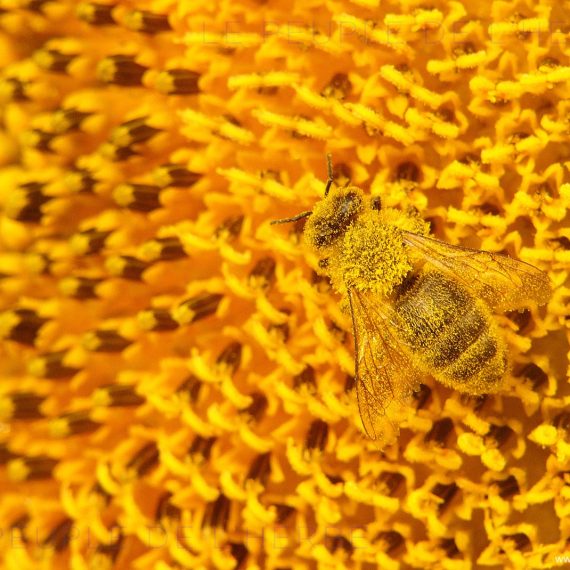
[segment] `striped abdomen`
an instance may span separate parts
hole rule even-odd
[[[507,370],[506,350],[497,330],[497,326],[486,306],[458,283],[439,271],[425,271],[418,274],[410,274],[396,291],[394,303],[406,341],[418,358],[435,378],[453,388],[473,394],[478,394],[495,391]]]

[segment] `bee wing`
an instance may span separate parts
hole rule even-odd
[[[530,264],[500,254],[477,250],[449,244],[432,238],[409,232],[403,231],[403,239],[406,244],[417,251],[433,266],[449,274],[486,302],[491,307],[502,311],[519,309],[531,301],[535,301],[539,304],[544,304],[550,299],[551,291],[548,275]]]
[[[382,301],[373,296],[349,289],[348,294],[354,331],[356,370],[356,386],[359,410],[366,433],[371,439],[389,441],[398,431],[397,424],[408,400],[419,385],[421,376],[402,340],[402,334],[398,332],[397,322],[389,306]]]

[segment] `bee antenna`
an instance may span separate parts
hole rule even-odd
[[[283,219],[273,220],[270,223],[270,225],[280,224],[287,223],[295,222],[299,220],[307,217],[311,215],[313,211],[306,211],[298,214],[292,217]]]
[[[327,183],[325,188],[324,197],[327,197],[329,191],[333,181],[334,181],[333,167],[332,162],[332,155],[331,153],[327,153],[326,157],[327,161],[327,170],[328,176]]]
[[[332,157],[332,153],[327,153],[326,157],[327,161],[327,172],[328,176],[327,183],[325,188],[324,197],[326,197],[334,180]],[[295,222],[307,217],[311,215],[313,211],[304,211],[292,217],[283,219],[273,220],[269,223],[272,225]]]

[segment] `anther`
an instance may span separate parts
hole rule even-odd
[[[243,225],[244,216],[233,216],[225,219],[215,230],[214,235],[217,239],[231,241],[239,236]]]
[[[144,271],[151,265],[133,256],[125,255],[120,256],[117,255],[108,257],[105,264],[111,275],[134,281],[141,281]]]
[[[93,26],[107,26],[116,24],[112,14],[115,4],[100,4],[93,2],[82,2],[77,6],[76,13],[79,19]]]
[[[78,130],[79,130],[84,120],[93,114],[89,112],[83,112],[73,108],[69,108],[67,109],[60,109],[53,114],[52,121],[52,127],[55,133],[59,134],[63,134]]]
[[[67,73],[68,67],[73,60],[77,58],[77,54],[66,54],[56,49],[42,48],[34,53],[33,58],[37,65],[46,71],[50,71],[56,73]]]
[[[403,547],[405,541],[403,536],[396,531],[382,531],[375,536],[374,541],[383,545],[383,549],[386,553],[390,554],[394,554],[402,545]]]
[[[385,495],[394,496],[400,488],[405,482],[405,477],[401,474],[397,472],[382,471],[376,481],[376,486],[377,491]]]
[[[138,406],[145,403],[146,399],[138,394],[137,393],[134,385],[118,384],[111,384],[98,388],[93,395],[93,401],[95,405],[109,407],[129,407]]]
[[[0,397],[0,420],[4,421],[13,420],[31,420],[43,418],[44,414],[41,410],[41,406],[46,397],[30,392],[23,392],[15,392],[6,394]]]
[[[91,433],[97,430],[102,425],[90,418],[91,410],[83,410],[58,416],[50,421],[49,429],[51,437],[65,437],[83,434]]]
[[[311,423],[305,439],[305,448],[307,451],[311,451],[315,450],[324,451],[328,438],[328,432],[329,428],[328,424],[321,420],[316,420]]]
[[[9,462],[7,466],[8,475],[12,481],[27,481],[48,479],[52,477],[53,471],[58,463],[58,460],[42,455],[30,457],[20,457]]]
[[[252,423],[258,423],[262,418],[268,406],[268,402],[266,396],[259,392],[255,392],[250,394],[252,401],[246,408],[240,411],[240,415],[248,421]]]
[[[226,346],[218,356],[216,360],[216,367],[220,373],[232,375],[236,372],[240,365],[242,354],[242,345],[238,342],[232,342]]]
[[[104,248],[106,239],[111,235],[112,231],[99,231],[95,229],[89,229],[76,234],[72,237],[70,243],[71,247],[77,254],[88,255],[98,253]]]
[[[169,163],[160,166],[154,171],[153,176],[157,184],[162,187],[171,187],[186,188],[192,186],[201,179],[202,174],[191,171],[182,165]]]
[[[32,375],[40,378],[57,379],[67,378],[72,376],[77,373],[79,369],[66,365],[64,361],[68,353],[66,350],[42,354],[31,359],[28,366],[28,372]]]
[[[266,290],[270,288],[275,279],[275,275],[276,261],[271,257],[264,257],[257,261],[254,267],[249,274],[248,279],[250,287]]]
[[[517,479],[512,475],[511,475],[505,479],[499,480],[494,481],[493,483],[498,489],[499,496],[503,498],[503,499],[507,499],[515,495],[520,494],[520,488]]]
[[[214,502],[207,504],[203,517],[201,527],[203,529],[208,527],[226,529],[230,518],[231,502],[225,495],[220,494]]]
[[[132,30],[151,35],[157,34],[163,32],[172,31],[167,14],[159,14],[145,10],[134,10],[126,15],[124,21],[125,26]]]
[[[251,464],[247,474],[246,475],[245,480],[254,480],[260,482],[265,487],[271,472],[270,463],[271,453],[265,453],[257,456]]]
[[[310,393],[315,393],[317,388],[316,381],[315,372],[314,368],[310,366],[306,366],[303,370],[293,378],[293,387],[295,390],[299,390],[304,386]]]
[[[171,95],[189,95],[196,94],[200,92],[199,84],[200,74],[191,70],[179,68],[162,71],[157,77],[155,85],[158,91]]]
[[[0,338],[11,340],[19,343],[33,346],[41,328],[49,320],[39,316],[34,310],[21,308],[8,311],[4,313],[0,314]]]
[[[99,64],[97,68],[97,77],[105,83],[128,87],[142,86],[142,80],[148,68],[136,62],[134,56],[120,55],[115,55],[104,58]]]
[[[127,465],[127,470],[138,477],[142,477],[148,473],[158,465],[159,459],[159,451],[156,442],[150,442],[142,447],[130,460]]]
[[[449,418],[443,418],[436,421],[433,425],[429,432],[425,435],[424,440],[427,444],[431,442],[441,447],[444,447],[449,436],[454,430],[453,421]]]
[[[59,284],[59,290],[63,295],[79,299],[93,299],[98,298],[96,291],[96,286],[104,280],[100,279],[81,277],[69,277],[61,280]]]
[[[156,509],[155,514],[155,520],[160,522],[166,519],[174,521],[178,521],[181,519],[182,513],[181,509],[172,503],[172,493],[167,492],[160,496]]]
[[[64,182],[68,190],[75,193],[93,193],[96,186],[99,182],[87,169],[75,168],[66,174]]]
[[[193,440],[189,448],[188,453],[193,462],[199,465],[210,460],[212,448],[217,438],[213,437],[205,438],[201,436],[196,436]]]
[[[43,543],[43,547],[49,546],[56,552],[60,552],[68,548],[71,539],[71,535],[74,523],[73,519],[69,518],[66,518],[56,526],[52,530],[44,540]]]
[[[130,184],[121,184],[116,187],[112,194],[115,201],[118,205],[135,211],[146,212],[150,212],[161,207],[160,197],[161,187],[153,185],[129,183]]]
[[[89,332],[85,336],[82,345],[88,350],[94,352],[121,352],[132,343],[132,341],[121,336],[116,330],[110,329],[102,329]]]
[[[144,260],[148,262],[161,261],[169,261],[181,259],[188,256],[184,249],[182,242],[177,236],[170,236],[169,237],[159,238],[155,238],[144,243],[141,247],[140,253]]]
[[[137,321],[143,329],[151,331],[167,331],[176,329],[180,326],[173,318],[169,310],[158,308],[151,308],[139,312],[137,316]]]
[[[221,294],[203,294],[184,301],[171,312],[173,317],[180,325],[192,323],[209,316],[215,313],[219,304],[223,297]]]
[[[455,483],[447,484],[437,483],[431,490],[432,494],[442,499],[442,502],[439,504],[438,509],[440,513],[444,511],[458,492],[459,488]]]
[[[339,100],[343,100],[350,95],[352,89],[352,85],[347,75],[343,73],[338,73],[333,76],[329,82],[324,88],[322,92],[322,96]]]
[[[5,211],[7,216],[18,221],[25,222],[37,223],[41,221],[44,214],[41,206],[53,199],[44,192],[44,185],[38,182],[31,182],[20,185],[9,201],[7,202]]]

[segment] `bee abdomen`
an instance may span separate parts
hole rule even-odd
[[[439,381],[449,386],[475,394],[494,391],[504,376],[507,366],[506,350],[496,331],[496,326],[486,308],[473,297],[468,290],[442,273],[435,271],[428,271],[409,275],[395,292],[395,309],[401,320],[403,333],[411,349]]]
[[[508,364],[506,350],[496,333],[494,326],[489,322],[490,327],[452,364],[435,377],[443,383],[460,390],[475,394],[481,394],[495,391],[500,384],[507,370]]]
[[[467,350],[462,353],[455,363],[447,368],[444,372],[451,377],[458,381],[465,382],[482,371],[493,359],[496,355],[498,350],[497,339],[488,332],[485,334],[481,335],[477,341]]]
[[[402,321],[406,339],[412,348],[419,351],[424,351],[433,346],[440,336],[445,335],[446,331],[451,329],[459,318],[461,312],[470,311],[475,304],[473,298],[462,288],[443,274],[435,271],[416,274],[410,273],[399,287],[395,291],[395,308]]]
[[[427,358],[433,366],[438,370],[447,368],[455,363],[482,335],[489,327],[488,319],[476,303],[472,303],[468,310],[457,318],[452,325],[447,328],[435,341],[430,353],[431,358]]]

